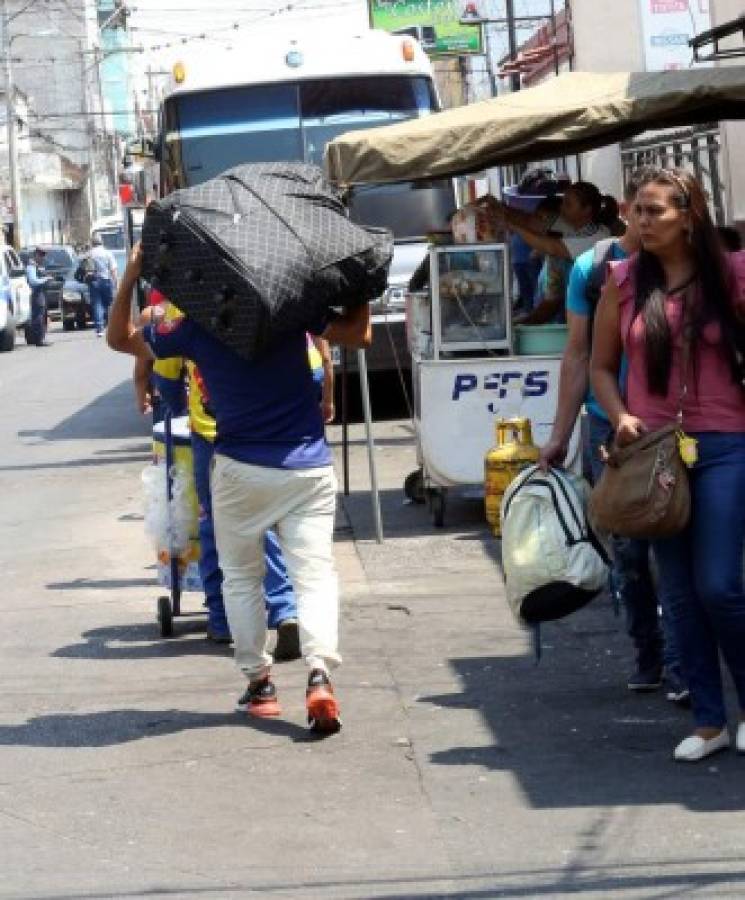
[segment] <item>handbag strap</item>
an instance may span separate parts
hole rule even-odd
[[[660,429],[644,434],[630,444],[620,447],[614,443],[608,452],[606,464],[615,468],[620,467],[633,456],[646,449],[659,443],[680,430],[677,422],[673,422]]]
[[[681,293],[683,306],[682,315],[682,342],[679,389],[676,419],[678,426],[682,428],[683,420],[683,408],[688,391],[692,345],[692,325],[687,303],[691,285],[695,281],[685,285]]]

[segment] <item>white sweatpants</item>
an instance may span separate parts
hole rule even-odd
[[[285,469],[262,467],[239,462],[220,454],[215,454],[211,480],[213,517],[219,561],[224,576],[223,593],[227,617],[234,641],[236,665],[250,678],[260,675],[273,660],[266,651],[267,627],[263,585],[265,571],[264,534],[270,527],[276,530],[297,600],[301,652],[309,666],[330,668],[342,662],[338,650],[339,603],[337,574],[333,556],[333,529],[337,486],[333,468]]]

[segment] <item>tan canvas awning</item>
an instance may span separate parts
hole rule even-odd
[[[350,132],[337,138],[326,147],[326,166],[330,179],[342,185],[391,182],[449,176],[476,172],[496,165],[543,160],[589,150],[623,140],[647,130],[745,118],[745,67],[735,66],[679,71],[644,73],[567,73],[530,89],[386,127]]]

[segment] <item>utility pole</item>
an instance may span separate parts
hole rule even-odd
[[[6,118],[8,153],[9,186],[14,219],[13,232],[13,244],[18,250],[21,245],[21,224],[22,216],[20,178],[18,157],[12,64],[11,53],[10,18],[7,7],[7,0],[2,0],[0,11],[2,18],[5,82]]]
[[[88,191],[90,226],[87,230],[89,233],[98,215],[98,204],[95,177],[95,133],[93,129],[93,122],[89,116],[88,87],[86,60],[85,56],[81,51],[80,55],[81,71],[81,86],[83,119],[86,124],[86,132],[88,140]]]
[[[516,22],[514,6],[514,0],[506,0],[506,14],[509,52],[510,62],[514,63],[517,58],[517,45]],[[513,72],[510,77],[511,91],[516,92],[520,90],[521,86],[521,75],[517,72]]]
[[[153,95],[154,97],[153,85],[154,73],[151,65],[148,64],[146,75],[148,88],[147,89],[147,110],[150,111],[153,107]]]
[[[99,45],[94,50],[94,60],[97,94],[102,134],[104,145],[105,168],[109,184],[110,198],[115,198],[118,189],[115,139],[115,135],[109,135],[106,125],[105,105],[103,89],[102,66],[104,55]],[[113,204],[116,206],[116,199]]]
[[[550,0],[550,12],[552,27],[553,53],[555,75],[559,75],[560,70],[558,42],[556,18],[555,0]]]

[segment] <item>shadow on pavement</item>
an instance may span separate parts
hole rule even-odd
[[[290,738],[298,742],[314,740],[305,729],[294,723],[279,719],[255,719],[240,711],[229,713],[213,713],[191,712],[176,709],[158,710],[124,709],[80,714],[53,714],[36,716],[21,725],[0,726],[0,746],[16,746],[58,748],[85,748],[113,746],[143,739],[197,730],[227,727],[249,728],[264,734]]]
[[[138,587],[150,587],[155,588],[159,585],[154,574],[151,578],[105,579],[96,579],[80,578],[64,582],[53,582],[46,585],[47,590],[63,591],[68,590],[89,590],[133,588]]]
[[[152,456],[152,442],[148,441],[140,444],[132,445],[128,445],[118,448],[107,448],[95,451],[94,456],[110,456],[115,457],[119,454],[123,455],[134,454],[143,454],[148,456]]]
[[[526,657],[487,657],[450,660],[463,686],[462,693],[423,697],[420,701],[446,708],[477,709],[495,738],[492,745],[454,747],[431,755],[431,763],[450,766],[473,766],[512,773],[532,807],[539,809],[679,805],[694,811],[721,811],[742,812],[745,808],[745,781],[742,776],[742,760],[727,752],[695,765],[684,766],[671,762],[672,749],[691,729],[690,714],[666,701],[663,692],[641,696],[625,691],[622,659],[629,656],[623,643],[619,654],[613,646],[626,639],[614,629],[598,628],[597,613],[584,612],[558,623],[543,637],[548,652],[539,666]]]
[[[596,865],[580,871],[564,868],[547,868],[459,873],[457,877],[460,887],[455,890],[441,889],[434,893],[434,886],[454,881],[449,875],[428,874],[379,877],[330,879],[320,876],[311,880],[277,880],[265,883],[259,881],[211,884],[175,884],[169,888],[110,892],[96,891],[96,900],[113,900],[124,897],[161,896],[228,896],[254,893],[272,895],[291,891],[293,896],[316,896],[319,891],[328,891],[330,897],[340,897],[345,888],[353,888],[353,896],[360,896],[359,890],[363,889],[368,900],[488,900],[496,898],[564,897],[587,894],[606,897],[638,897],[681,897],[697,895],[706,888],[717,890],[717,896],[726,896],[718,890],[722,885],[732,886],[745,883],[741,859],[727,858],[708,860],[662,861],[650,860],[648,864]],[[89,900],[93,895],[85,891],[60,894],[44,894],[44,900]],[[712,872],[705,867],[713,865],[728,867],[725,872]],[[641,868],[656,870],[654,875],[646,875]]]
[[[50,655],[55,658],[88,659],[102,660],[170,658],[192,656],[232,656],[232,646],[208,641],[205,635],[207,618],[177,618],[174,622],[175,637],[165,639],[161,638],[158,624],[140,624],[128,626],[108,626],[89,630],[83,633],[81,642],[59,648]]]
[[[410,446],[413,442],[413,438],[409,436],[393,437],[379,437],[375,436],[374,441],[376,447],[397,447]],[[366,446],[367,441],[364,436],[359,438],[350,438],[348,442],[349,446]],[[342,446],[342,439],[339,437],[328,441],[330,447],[341,450]]]
[[[138,453],[125,456],[121,456],[110,458],[85,458],[45,463],[19,464],[14,465],[0,466],[0,472],[15,472],[49,470],[98,467],[110,465],[119,465],[131,462],[146,462],[151,459],[151,455]]]
[[[150,419],[139,414],[136,409],[131,379],[127,379],[56,425],[53,429],[19,431],[18,435],[23,438],[36,437],[43,441],[55,441],[89,439],[141,438],[149,434],[151,430]]]
[[[510,873],[515,879],[519,879],[519,884],[506,884],[502,876],[496,876],[492,886],[482,889],[466,889],[453,892],[418,892],[369,894],[369,900],[477,900],[492,900],[496,898],[550,898],[589,895],[593,897],[659,897],[680,898],[697,895],[705,888],[717,890],[718,886],[745,885],[745,870],[713,873],[702,868],[701,872],[691,872],[687,867],[677,872],[662,872],[652,875],[626,873],[623,866],[606,874],[593,867],[569,874],[556,872],[556,879],[551,882],[537,882],[533,872]],[[661,864],[651,860],[648,867],[658,869]]]
[[[488,536],[488,526],[484,518],[483,498],[464,491],[449,491],[446,500],[444,528],[435,527],[428,504],[413,504],[405,497],[402,484],[401,488],[389,488],[379,491],[384,535],[394,537],[408,537],[450,535],[466,532],[473,533],[474,538],[483,535]],[[352,527],[348,540],[375,540],[374,520],[372,509],[372,496],[369,490],[351,491],[348,496],[340,495],[340,501]]]

